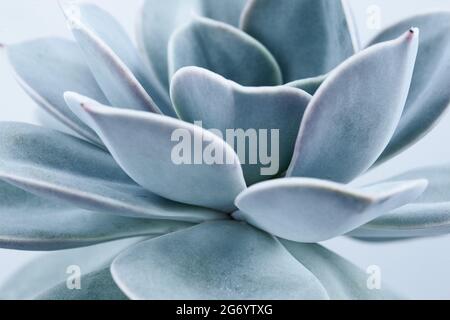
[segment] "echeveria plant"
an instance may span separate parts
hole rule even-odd
[[[6,46],[5,50],[23,88],[39,105],[74,131],[73,136],[42,127],[20,123],[0,123],[0,246],[9,249],[55,251],[24,267],[0,291],[3,298],[86,299],[285,299],[362,299],[397,298],[385,285],[381,290],[369,290],[365,272],[316,243],[343,235],[376,242],[439,235],[450,232],[450,166],[419,169],[369,186],[354,183],[355,178],[407,148],[434,126],[450,103],[450,12],[436,12],[413,17],[382,31],[367,47],[361,47],[347,4],[337,0],[146,0],[139,17],[138,36],[142,56],[122,28],[107,12],[91,4],[63,3],[63,10],[76,42],[51,37]],[[81,290],[69,290],[66,278],[66,266],[77,265],[82,270]],[[244,140],[259,136],[258,147],[247,145],[241,150],[227,139],[230,130],[244,134]],[[188,138],[193,140],[193,150],[180,145]],[[277,161],[270,168],[267,159]]]

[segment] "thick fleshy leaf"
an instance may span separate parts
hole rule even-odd
[[[8,57],[16,73],[19,82],[32,99],[53,116],[83,137],[100,144],[99,140],[95,133],[80,121],[67,107],[63,98],[63,93],[69,90],[76,91],[100,101],[108,103],[85,62],[83,54],[76,43],[67,40],[55,38],[44,38],[5,47]]]
[[[92,212],[68,206],[62,203],[38,197],[6,183],[0,181],[0,247],[9,249],[33,251],[45,251],[66,249],[87,246],[98,243],[125,238],[147,235],[160,235],[191,226],[192,224],[172,221],[143,219],[128,218]]]
[[[314,95],[318,89],[322,84],[328,76],[329,75],[321,75],[323,76],[318,76],[316,77],[299,80],[294,81],[287,84],[285,85],[296,88],[303,90],[312,95]]]
[[[429,185],[426,191],[414,202],[396,210],[371,222],[352,232],[350,235],[360,238],[376,240],[381,240],[386,239],[390,240],[406,238],[444,235],[450,233],[450,165],[443,165],[417,169],[389,179],[389,181],[395,181],[407,179],[414,179],[425,178],[429,180]]]
[[[114,280],[126,295],[133,299],[231,299],[235,300],[258,299],[327,299],[328,297],[324,289],[313,275],[292,257],[276,239],[267,234],[242,223],[230,221],[212,223],[205,223],[186,230],[138,244],[122,253],[114,261],[111,267]]]
[[[11,123],[0,123],[0,179],[40,196],[65,202],[83,209],[105,213],[132,217],[177,220],[193,222],[200,222],[205,220],[223,218],[223,214],[207,209],[176,203],[160,197],[145,190],[136,184],[123,172],[110,155],[101,149],[79,139],[51,130],[27,124]]]
[[[149,75],[150,70],[141,60],[131,41],[120,25],[107,13],[94,5],[87,4],[77,5],[72,2],[61,1],[62,7],[66,16],[70,29],[85,55],[86,61],[99,85],[112,105],[118,107],[149,111],[159,113],[163,111],[173,115],[167,94],[156,78]],[[146,90],[149,90],[150,96]]]
[[[110,108],[90,99],[74,95],[80,102],[79,109],[86,115],[95,126],[96,131],[115,159],[128,175],[146,189],[168,199],[180,202],[214,209],[226,212],[232,212],[235,208],[233,203],[235,198],[246,186],[239,160],[233,149],[221,139],[214,134],[197,126],[175,119],[146,112]],[[131,140],[129,132],[134,132]]]
[[[406,106],[395,135],[381,157],[380,162],[387,160],[418,140],[433,128],[443,115],[450,105],[450,91],[449,87],[450,79],[450,12],[436,12],[416,16],[405,20],[383,31],[371,41],[371,45],[377,43],[395,38],[406,28],[413,26],[420,28],[421,36],[415,70]]]
[[[237,197],[236,205],[241,211],[234,214],[237,219],[244,220],[257,227],[281,238],[299,242],[313,243],[327,240],[344,234],[394,209],[402,206],[418,198],[427,186],[426,180],[420,180],[381,184],[358,189],[348,186],[314,179],[294,178],[285,178],[261,183],[251,187]]]
[[[273,53],[281,68],[284,80],[288,82],[317,76],[328,72],[354,53],[352,41],[344,10],[341,1],[337,0],[285,0],[281,1],[265,0],[250,0],[242,15],[241,28],[263,44]]]
[[[83,248],[59,251],[44,254],[32,260],[20,268],[4,283],[0,287],[0,299],[5,300],[28,300],[33,299],[49,289],[68,279],[70,274],[66,273],[71,270],[70,266],[78,266],[83,276],[101,269],[110,264],[113,259],[123,250],[130,246],[142,240],[143,239],[127,239]]]
[[[345,259],[319,245],[311,244],[304,244],[281,240],[281,242],[290,253],[303,265],[317,277],[326,290],[331,300],[387,300],[400,299],[400,296],[393,292],[383,283],[380,289],[371,290],[368,286],[368,275],[363,271]]]
[[[167,52],[169,40],[174,31],[183,24],[188,23],[194,14],[201,15],[236,26],[238,26],[241,12],[247,0],[229,0],[225,1],[209,0],[145,0],[141,11],[139,15],[137,30],[138,36],[138,42],[142,51],[146,54],[151,65],[156,72],[160,82],[168,89],[169,88]]]
[[[412,29],[395,40],[382,43],[364,50],[349,59],[333,71],[315,94],[305,113],[292,162],[287,176],[309,177],[342,182],[349,182],[370,168],[382,153],[392,137],[398,124],[403,111],[412,77],[418,46],[419,30]]]
[[[100,270],[90,273],[81,277],[80,280],[81,284],[80,289],[68,289],[66,281],[48,290],[37,296],[35,300],[84,300],[92,300],[96,301],[103,300],[127,300],[127,298],[123,292],[119,289],[112,278],[109,266],[108,266]]]
[[[244,87],[207,70],[195,67],[186,67],[179,71],[173,79],[171,87],[171,97],[180,119],[193,123],[200,120],[205,128],[219,130],[222,136],[239,154],[247,183],[252,184],[270,178],[286,171],[291,160],[302,117],[311,98],[309,94],[301,90],[281,86],[275,87]],[[245,148],[241,147],[240,140],[233,134],[227,139],[227,130],[242,130],[256,138],[246,143]],[[252,148],[252,143],[265,143],[262,138],[263,130],[267,133],[263,136],[268,142],[266,153],[261,155],[262,147]],[[246,153],[240,155],[239,147]]]
[[[256,40],[240,30],[224,23],[205,18],[196,17],[188,24],[177,30],[170,39],[168,52],[169,66],[169,72],[172,76],[178,70],[184,67],[193,66],[205,68],[221,75],[242,85],[249,86],[272,86],[282,84],[282,76],[277,63],[270,52]]]

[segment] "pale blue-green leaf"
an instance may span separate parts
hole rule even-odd
[[[376,240],[390,239],[390,240],[406,238],[436,236],[450,233],[450,165],[442,165],[416,169],[405,173],[390,179],[387,181],[395,181],[407,179],[417,179],[424,178],[429,180],[429,185],[426,191],[414,202],[396,210],[371,222],[352,232],[350,235],[360,238]]]
[[[191,19],[194,14],[201,15],[236,26],[238,26],[241,12],[247,0],[229,0],[225,1],[217,0],[145,0],[142,8],[140,12],[137,27],[137,33],[138,43],[142,51],[148,58],[149,63],[155,71],[160,81],[168,91],[169,88],[167,52],[169,40],[173,32]]]
[[[251,187],[237,197],[236,206],[241,210],[234,215],[237,219],[244,220],[257,227],[281,238],[298,242],[312,243],[324,241],[344,234],[359,227],[392,210],[417,199],[425,189],[427,185],[426,180],[405,181],[387,183],[359,189],[327,181],[299,178],[286,178],[261,183]]]
[[[294,81],[286,84],[286,86],[288,86],[296,88],[303,90],[312,95],[314,95],[318,89],[322,84],[328,76],[329,75],[323,75],[321,76],[320,76],[304,79]]]
[[[38,295],[66,280],[71,275],[67,273],[71,266],[78,266],[82,274],[88,274],[109,265],[111,262],[121,251],[144,239],[127,239],[93,246],[76,249],[57,251],[43,254],[27,263],[21,267],[0,286],[0,299],[5,300],[28,300],[36,298]]]
[[[223,218],[223,215],[212,210],[176,203],[153,194],[137,185],[125,174],[108,153],[82,140],[51,130],[27,124],[11,123],[0,123],[0,179],[40,196],[65,202],[80,208],[104,213],[131,217],[176,220],[195,222],[200,222],[205,220]]]
[[[85,98],[86,97],[76,92],[68,91],[63,94],[63,96],[65,101],[67,105],[67,106],[72,112],[74,114],[86,125],[90,128],[95,128],[95,124],[90,118],[83,110],[79,108],[80,104],[84,101]]]
[[[202,121],[203,128],[219,130],[221,135],[228,143],[232,145],[240,158],[247,184],[253,184],[270,178],[286,171],[291,160],[302,117],[312,96],[301,90],[282,86],[274,87],[244,87],[207,70],[195,67],[186,67],[177,72],[173,79],[171,86],[171,97],[180,118],[191,123]],[[229,130],[243,130],[241,138],[231,134]],[[252,143],[259,143],[259,148],[253,148]],[[246,135],[254,140],[249,141],[244,140]],[[246,147],[242,147],[244,141]]]
[[[281,1],[265,0],[250,0],[242,15],[241,28],[246,32],[258,40],[270,50],[280,65],[285,83],[306,78],[314,77],[328,72],[354,53],[352,41],[346,17],[340,0],[285,0]]]
[[[163,113],[170,116],[176,116],[171,105],[167,90],[162,85],[158,79],[156,74],[153,69],[149,67],[142,58],[124,29],[111,15],[93,4],[81,4],[79,8],[84,23],[99,36],[125,64],[130,70],[139,82],[145,89]]]
[[[162,235],[183,228],[191,226],[192,224],[172,221],[143,219],[128,218],[88,211],[69,206],[63,203],[39,197],[8,184],[0,181],[0,247],[9,249],[33,251],[44,251],[57,250],[80,247],[125,238],[147,235]]]
[[[304,244],[281,240],[281,242],[290,253],[303,265],[317,277],[326,290],[332,300],[389,300],[400,299],[401,297],[389,289],[382,281],[381,289],[371,289],[368,285],[369,275],[345,259],[321,246],[313,244]]]
[[[343,182],[349,182],[372,166],[388,144],[394,133],[403,112],[413,72],[418,47],[419,29],[411,29],[395,40],[381,43],[360,52],[333,70],[314,96],[305,113],[288,176],[308,177]]]
[[[156,78],[146,77],[148,71],[122,27],[108,14],[102,10],[92,5],[83,5],[79,6],[72,2],[62,1],[65,15],[70,29],[85,55],[86,60],[96,80],[111,104],[115,107],[143,110],[159,113],[163,110],[168,113],[171,107],[167,94]],[[151,97],[145,89],[144,85],[151,86],[150,90]]]
[[[108,266],[100,270],[84,275],[79,279],[80,283],[80,288],[70,289],[65,281],[47,290],[35,298],[35,300],[56,300],[87,301],[91,300],[95,301],[108,300],[128,300],[124,293],[117,286],[112,278],[109,266]]]
[[[421,35],[415,70],[406,106],[398,127],[392,140],[380,158],[379,162],[385,161],[420,139],[436,125],[450,105],[450,91],[449,87],[450,79],[450,12],[434,12],[436,13],[423,14],[406,19],[383,31],[370,42],[373,44],[392,39],[410,26],[420,27]]]
[[[241,14],[248,0],[229,0],[225,1],[215,0],[200,0],[199,3],[201,7],[200,14],[212,19],[226,23],[231,25],[237,27],[239,26]]]
[[[224,23],[205,18],[196,17],[188,24],[177,30],[172,36],[169,42],[168,58],[169,62],[169,72],[171,76],[179,69],[189,66],[195,66],[208,69],[242,85],[249,86],[273,86],[282,84],[282,76],[277,63],[269,51],[256,40],[240,30]]]
[[[314,276],[291,256],[275,238],[246,224],[232,221],[200,224],[189,229],[138,244],[119,255],[114,261],[111,267],[113,278],[125,294],[132,299],[231,299],[236,300],[259,299],[327,299],[328,297],[323,287]]]
[[[160,115],[139,111],[110,108],[88,98],[77,97],[80,102],[79,109],[86,114],[95,125],[95,130],[122,169],[141,186],[162,197],[183,203],[205,207],[231,213],[235,208],[233,203],[235,198],[246,186],[239,160],[233,149],[216,135],[197,126],[175,119]],[[130,140],[130,132],[134,134]]]
[[[63,92],[70,90],[76,91],[106,103],[107,101],[85,62],[83,54],[75,42],[57,38],[44,38],[5,47],[7,54],[19,82],[32,99],[53,116],[80,135],[100,145],[99,140],[95,133],[80,121],[67,107],[63,98]]]

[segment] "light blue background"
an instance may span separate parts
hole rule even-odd
[[[342,238],[327,242],[326,246],[345,256],[364,269],[371,265],[381,266],[383,280],[401,292],[412,298],[425,298],[450,299],[450,236],[444,237],[386,244],[369,244]],[[16,0],[12,1],[0,1],[0,43],[12,43],[46,35],[70,36],[56,1],[52,0]],[[450,162],[450,115],[447,115],[432,133],[412,148],[389,163],[370,173],[364,180],[368,181],[381,177],[386,177],[418,166],[446,162]],[[366,42],[378,31],[369,29],[367,25],[367,8],[372,5],[378,5],[381,10],[382,25],[386,26],[400,19],[413,14],[439,9],[450,10],[450,0],[350,0],[363,41]],[[11,71],[3,54],[0,54],[0,88],[1,92],[0,109],[0,121],[21,121],[35,123],[42,121],[42,116],[35,105],[15,82]],[[121,20],[130,33],[134,30],[134,18],[141,2],[140,0],[98,0],[92,1],[104,7]],[[0,283],[19,266],[40,253],[34,253],[0,250]],[[52,121],[44,120],[54,126],[58,125]]]

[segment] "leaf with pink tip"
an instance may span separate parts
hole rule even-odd
[[[361,51],[333,70],[315,94],[306,110],[300,130],[293,159],[287,176],[306,177],[343,182],[349,182],[370,168],[381,154],[394,134],[403,112],[413,73],[419,42],[419,30],[411,29],[395,40],[384,42]]]

